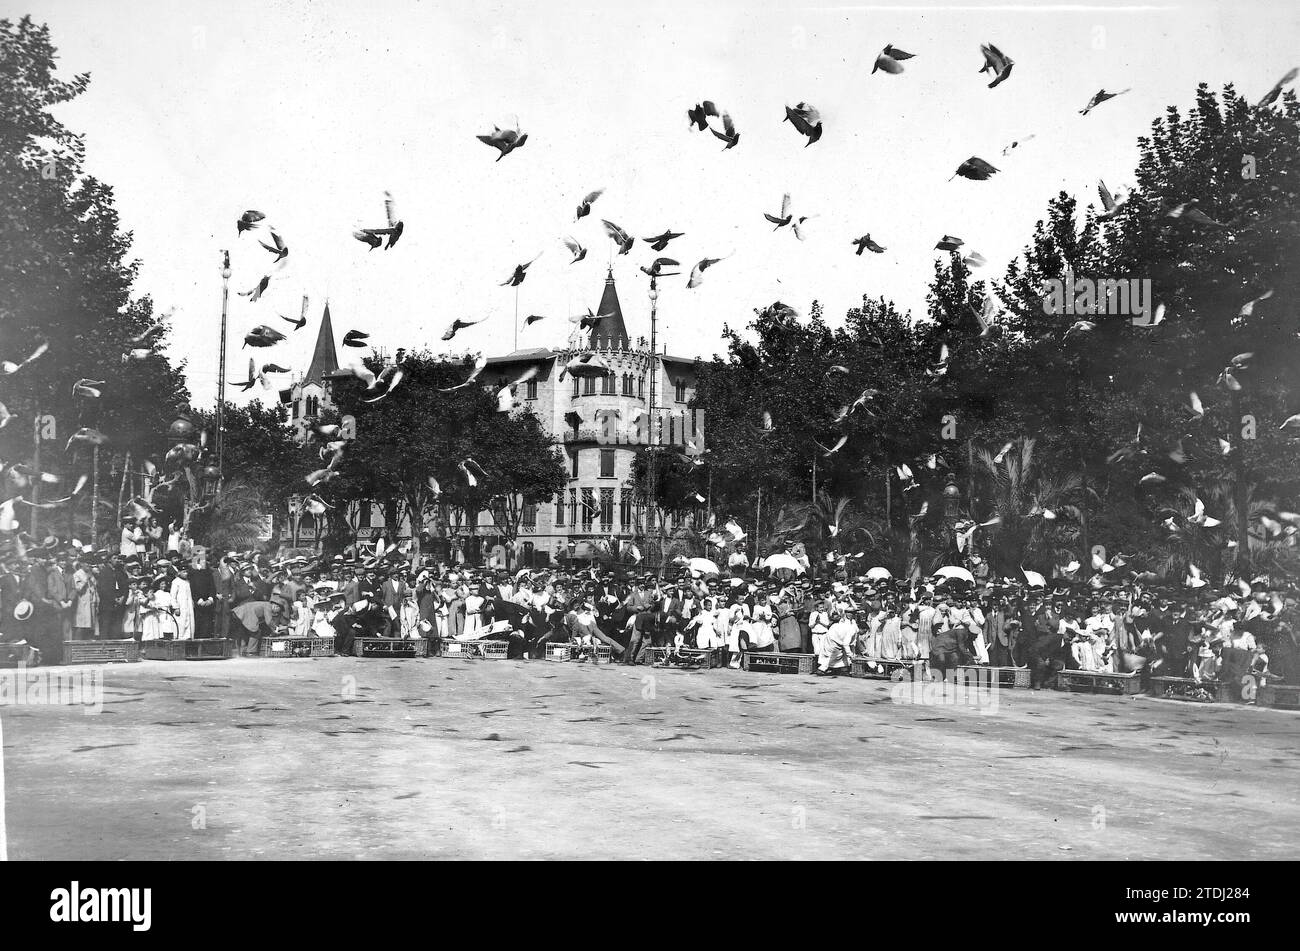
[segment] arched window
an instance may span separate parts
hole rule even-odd
[[[615,393],[614,376],[613,372],[601,377],[601,391],[602,395],[612,395]]]

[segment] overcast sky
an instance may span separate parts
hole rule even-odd
[[[62,74],[91,71],[91,89],[60,116],[87,139],[87,169],[111,185],[142,266],[139,289],[176,313],[171,353],[186,362],[196,406],[215,398],[220,300],[220,249],[232,250],[231,376],[241,376],[240,339],[254,325],[297,314],[307,293],[312,322],[263,358],[303,371],[326,298],[338,333],[364,328],[377,346],[502,353],[514,348],[515,290],[499,286],[515,265],[542,254],[519,289],[518,312],[550,315],[519,335],[519,347],[562,344],[569,314],[598,303],[612,246],[599,227],[604,216],[641,238],[668,229],[685,232],[667,251],[687,269],[700,257],[732,254],[689,291],[683,277],[660,281],[660,328],[672,354],[708,356],[720,350],[722,325],[742,326],[757,308],[780,298],[803,312],[818,298],[833,324],[866,293],[921,314],[939,236],[953,233],[990,259],[983,273],[994,277],[1020,249],[1050,198],[1061,188],[1094,202],[1097,178],[1122,191],[1131,183],[1137,140],[1168,104],[1190,105],[1197,82],[1232,83],[1254,101],[1300,58],[1300,3],[898,4],[523,2],[78,0],[0,1],[7,17],[29,12],[52,28]],[[266,272],[270,256],[234,226],[245,207],[265,211],[291,246],[290,264],[257,304],[238,296]],[[647,280],[635,269],[656,255],[640,241],[632,254],[612,259],[630,334],[648,334]],[[742,140],[729,152],[711,135],[688,131],[685,109],[707,97],[732,113]],[[384,190],[393,191],[407,231],[393,251],[369,251],[349,234],[359,225],[381,226]],[[802,99],[821,110],[826,131],[810,148],[783,118],[783,107]],[[474,136],[519,118],[528,145],[501,160]],[[988,90],[978,44],[997,44],[1016,64],[1008,82]],[[763,220],[789,191],[796,215],[813,215],[805,242]],[[916,54],[901,75],[870,74],[875,55],[887,42]],[[959,163],[976,154],[1003,170],[988,181],[948,180]],[[490,318],[446,345],[438,337],[453,317]],[[1101,88],[1133,90],[1081,117],[1077,111]],[[578,198],[598,186],[607,189],[587,219],[573,221]],[[856,257],[849,241],[866,231],[889,250]],[[570,233],[591,250],[574,266],[560,239]],[[1005,158],[1005,145],[1035,135]]]

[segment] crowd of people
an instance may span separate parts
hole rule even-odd
[[[32,661],[57,665],[68,639],[232,638],[243,654],[257,654],[265,636],[334,637],[337,653],[348,653],[355,637],[424,638],[436,641],[504,640],[510,657],[541,657],[552,641],[590,649],[605,644],[612,659],[634,665],[654,646],[657,663],[692,662],[701,650],[715,650],[721,663],[738,666],[745,651],[815,654],[820,677],[846,672],[853,657],[922,662],[938,677],[965,665],[1028,668],[1035,688],[1047,685],[1060,669],[1154,673],[1203,681],[1300,683],[1300,611],[1295,590],[1256,579],[1254,586],[1237,583],[1224,590],[1146,587],[1131,580],[1105,584],[1063,583],[1033,588],[1023,581],[901,580],[855,576],[842,569],[815,580],[786,569],[772,574],[734,552],[722,573],[701,574],[679,564],[661,575],[588,565],[517,571],[434,562],[397,547],[336,555],[280,557],[257,551],[204,551],[173,532],[149,533],[128,522],[117,551],[99,551],[54,537],[0,559],[0,638],[33,647]]]

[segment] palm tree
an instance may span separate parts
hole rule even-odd
[[[252,486],[237,479],[224,484],[213,499],[196,509],[193,514],[198,536],[211,548],[250,548],[256,543],[264,528],[266,506],[260,492]]]
[[[1035,440],[1029,437],[1007,451],[999,462],[994,454],[981,448],[976,454],[978,474],[987,485],[984,497],[992,502],[992,515],[1001,521],[987,529],[992,542],[990,552],[992,567],[1003,574],[1013,574],[1018,567],[1027,563],[1047,568],[1071,557],[1069,545],[1078,541],[1080,510],[1073,502],[1084,489],[1082,475],[1072,472],[1044,472],[1035,457]]]

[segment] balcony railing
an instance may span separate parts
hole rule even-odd
[[[595,442],[600,441],[600,430],[593,428],[579,428],[576,431],[570,428],[565,430],[562,435],[562,441],[565,443],[582,442]]]

